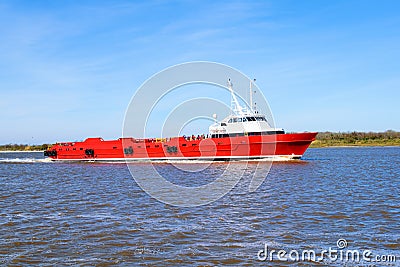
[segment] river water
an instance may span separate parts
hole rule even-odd
[[[248,193],[248,180],[244,178],[224,197],[207,205],[188,208],[175,207],[158,201],[146,194],[136,183],[125,164],[89,163],[61,163],[45,162],[41,153],[0,153],[0,266],[26,266],[30,265],[51,266],[219,266],[224,265],[255,266],[400,266],[400,147],[366,147],[361,148],[333,148],[309,149],[301,161],[274,163],[266,179],[255,192]],[[166,173],[172,182],[203,184],[210,182],[226,168],[227,163],[214,163],[199,173],[183,171],[165,163],[157,163],[156,167],[158,171]],[[337,249],[337,253],[312,261],[296,257],[296,251],[301,255],[306,250],[314,250],[318,257],[322,250]],[[358,250],[361,256],[368,249],[371,253],[367,258],[353,259],[335,258],[339,251]],[[255,164],[234,163],[236,167],[250,174]],[[286,259],[279,259],[274,250],[286,251]],[[392,255],[397,257],[395,262],[373,262],[379,260],[388,260]],[[139,176],[145,163],[133,167]]]

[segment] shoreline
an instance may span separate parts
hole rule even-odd
[[[311,146],[307,149],[320,148],[355,148],[372,147],[400,147],[400,145],[334,145],[330,146]]]
[[[378,142],[374,143],[373,142],[369,143],[349,143],[345,144],[337,143],[332,142],[331,144],[322,142],[318,140],[314,140],[310,145],[309,148],[316,148],[335,147],[400,147],[400,143],[396,142],[390,143],[382,143]]]

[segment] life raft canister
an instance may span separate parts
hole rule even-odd
[[[92,149],[86,149],[85,152],[86,155],[89,156],[94,156],[94,150]]]
[[[56,157],[57,155],[57,151],[55,150],[48,150],[44,151],[44,156],[47,157],[53,157],[51,156]]]
[[[166,150],[167,150],[168,153],[176,153],[178,150],[176,146],[168,146]]]
[[[133,149],[130,145],[130,147],[124,148],[124,154],[126,155],[130,155],[134,153]]]

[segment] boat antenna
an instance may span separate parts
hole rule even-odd
[[[250,80],[250,84],[249,101],[250,113],[254,113],[255,107],[255,105],[253,109],[253,92],[252,87],[253,81],[256,82],[256,81],[255,77],[252,82],[252,80]],[[255,89],[254,92],[255,94]]]
[[[254,102],[254,110],[257,114],[258,113],[257,109],[256,102]],[[255,95],[256,91],[256,90],[253,91]],[[254,77],[254,82],[256,82],[256,80]],[[256,86],[256,88],[257,88],[257,87]]]
[[[238,115],[243,115],[243,109],[240,105],[233,90],[233,86],[230,78],[229,77],[227,84],[231,94],[231,110],[232,110]]]

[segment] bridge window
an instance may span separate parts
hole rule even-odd
[[[256,117],[256,120],[259,121],[266,121],[265,117]]]

